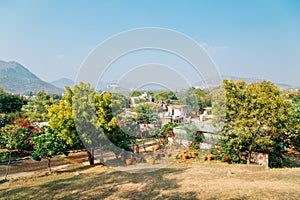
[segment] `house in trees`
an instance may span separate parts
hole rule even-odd
[[[190,105],[168,105],[167,107],[167,111],[164,115],[161,120],[162,120],[162,124],[166,124],[170,122],[173,122],[178,123],[186,121],[187,117],[187,113],[192,110]]]
[[[136,107],[139,103],[146,102],[150,101],[150,102],[152,101],[152,97],[150,95],[148,98],[148,94],[145,92],[139,96],[133,97],[130,98],[130,100],[132,107]]]

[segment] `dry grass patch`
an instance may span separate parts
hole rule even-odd
[[[81,166],[51,175],[40,174],[32,176],[9,181],[0,185],[0,196],[4,199],[300,199],[300,168],[280,169],[265,169],[259,166],[253,165],[249,166],[245,165],[230,165],[214,161],[212,162],[196,162],[182,163],[174,163],[167,168],[158,170],[153,172],[133,174],[117,171],[100,165],[93,167],[85,167]],[[80,174],[76,175],[77,170]]]

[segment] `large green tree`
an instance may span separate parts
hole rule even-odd
[[[153,96],[154,100],[154,101],[159,102],[171,103],[169,102],[172,100],[177,100],[176,94],[172,91],[162,90],[155,92]]]
[[[293,103],[293,109],[292,114],[290,120],[291,118],[291,124],[292,130],[290,134],[288,135],[288,139],[290,143],[292,146],[293,147],[299,151],[300,151],[300,101],[296,101],[298,102]]]
[[[83,144],[86,147],[90,164],[94,164],[94,150],[100,150],[100,162],[103,163],[104,161],[102,153],[104,149],[111,149],[117,156],[120,152],[119,149],[128,149],[129,145],[131,144],[132,138],[127,135],[117,126],[116,119],[114,115],[119,113],[119,111],[122,107],[121,105],[124,99],[122,95],[113,94],[118,98],[112,99],[112,93],[107,93],[97,94],[90,84],[80,83],[71,89],[67,87],[67,93],[59,103],[52,106],[49,111],[50,119],[49,123],[51,128],[61,141],[68,145],[69,148],[77,148]],[[113,107],[116,112],[112,112]]]
[[[113,97],[115,94],[110,93],[107,93],[103,94],[96,94],[95,99],[96,105],[95,103],[96,109],[96,111],[98,119],[98,124],[103,132],[106,138],[102,138],[102,143],[101,143],[104,148],[104,149],[108,149],[114,152],[116,156],[117,157],[124,150],[129,151],[131,150],[130,146],[135,142],[135,137],[134,137],[126,132],[118,126],[115,114],[112,110],[114,106],[114,101]]]
[[[59,140],[55,134],[50,133],[47,133],[36,136],[32,139],[32,141],[34,149],[33,154],[32,152],[31,157],[35,160],[39,161],[43,158],[48,160],[48,172],[51,173],[51,158],[58,155],[62,154],[66,152],[66,145]]]
[[[95,90],[88,84],[82,82],[77,85],[73,86],[72,90],[73,94],[72,101],[72,106],[73,110],[72,114],[76,127],[76,129],[83,143],[87,150],[89,159],[90,165],[94,165],[94,153],[95,149],[99,149],[101,146],[103,141],[104,135],[103,131],[100,128],[98,120],[96,113],[95,103]],[[101,162],[104,159],[100,158]]]
[[[144,104],[139,104],[135,109],[134,107],[134,112],[138,113],[137,114],[136,117],[136,121],[139,123],[145,123],[145,122],[149,124],[154,122],[154,121],[158,122],[160,120],[158,115],[157,114],[154,110],[153,107],[147,104],[143,103]]]
[[[225,80],[223,84],[225,90],[226,102],[226,115],[225,124],[223,128],[223,136],[221,140],[224,148],[228,155],[231,154],[233,161],[241,159],[242,153],[246,153],[247,163],[250,163],[251,152],[260,152],[270,154],[270,166],[278,166],[281,162],[279,161],[283,148],[286,144],[286,139],[289,132],[289,118],[291,110],[291,104],[289,101],[285,100],[279,89],[273,84],[267,81],[265,81],[258,83],[253,83],[248,85],[242,80],[236,82]]]
[[[72,90],[68,87],[66,87],[66,89],[67,93],[62,97],[64,98],[57,103],[58,104],[53,104],[49,109],[49,123],[50,127],[54,133],[55,134],[57,135],[60,140],[66,144],[68,149],[74,149],[81,148],[83,145],[77,132],[73,117],[72,100],[73,94]]]

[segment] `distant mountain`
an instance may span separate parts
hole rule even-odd
[[[18,94],[28,94],[31,92],[36,92],[40,90],[44,90],[46,92],[53,94],[60,94],[64,92],[65,91],[51,84],[41,80],[35,75],[26,68],[20,64],[14,61],[7,62],[3,61],[0,60],[0,87],[2,87],[6,92]]]
[[[265,79],[253,78],[246,78],[231,76],[222,76],[220,77],[222,78],[218,77],[208,80],[206,80],[204,84],[204,82],[197,82],[195,85],[198,87],[203,88],[210,89],[219,85],[221,81],[226,79],[228,80],[232,80],[236,81],[242,79],[248,84],[250,83],[259,82],[263,81]],[[300,87],[299,86],[295,86],[287,84],[279,83],[274,83],[279,89],[284,90],[296,89],[300,89]]]
[[[50,83],[55,86],[64,90],[65,90],[65,86],[67,86],[71,88],[73,87],[74,83],[74,81],[70,79],[66,78],[62,78],[51,82]]]

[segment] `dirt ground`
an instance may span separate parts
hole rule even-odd
[[[9,174],[13,174],[30,172],[41,171],[47,170],[47,165],[48,161],[45,159],[40,160],[42,161],[35,161],[33,160],[29,157],[23,157],[25,158],[21,158],[13,160],[10,165],[9,170]],[[85,162],[87,161],[87,154],[85,151],[83,151],[71,153],[67,156],[59,156],[51,159],[51,167],[55,167],[64,165],[68,165]],[[1,163],[0,166],[0,177],[4,177],[7,168],[7,164],[5,163]]]
[[[54,173],[50,175],[41,172],[30,176],[21,177],[0,184],[0,195],[1,199],[114,199],[218,199],[300,199],[300,168],[266,169],[260,166],[254,165],[231,165],[214,161],[187,160],[183,162],[176,162],[164,168],[158,168],[159,163],[152,165],[152,167],[157,169],[150,172],[130,173],[100,165],[93,166],[85,166],[81,164],[75,164],[64,169],[58,170]],[[144,164],[134,164],[137,168]]]
[[[21,158],[13,159],[9,168],[9,176],[14,178],[28,174],[32,174],[36,172],[40,172],[47,171],[47,160],[43,159],[40,161],[36,161],[32,160],[29,156]],[[62,155],[51,159],[51,166],[54,170],[63,168],[74,165],[86,163],[84,164],[88,166],[88,160],[86,151],[75,151],[68,154],[68,156]],[[115,159],[114,154],[110,152],[106,152],[104,155],[105,159],[105,164],[108,166],[113,167],[121,171],[136,171],[143,168],[147,171],[149,167],[151,171],[151,166],[146,164],[142,164],[140,168],[133,165],[125,168],[126,164],[118,159]],[[300,167],[300,153],[296,151],[289,149],[286,155],[286,157],[291,167]],[[174,162],[174,159],[170,158],[169,160],[168,158],[160,160],[158,167],[162,168],[167,166]],[[0,181],[4,178],[7,167],[6,163],[0,162]],[[96,151],[95,159],[95,163],[99,163],[99,157]]]

